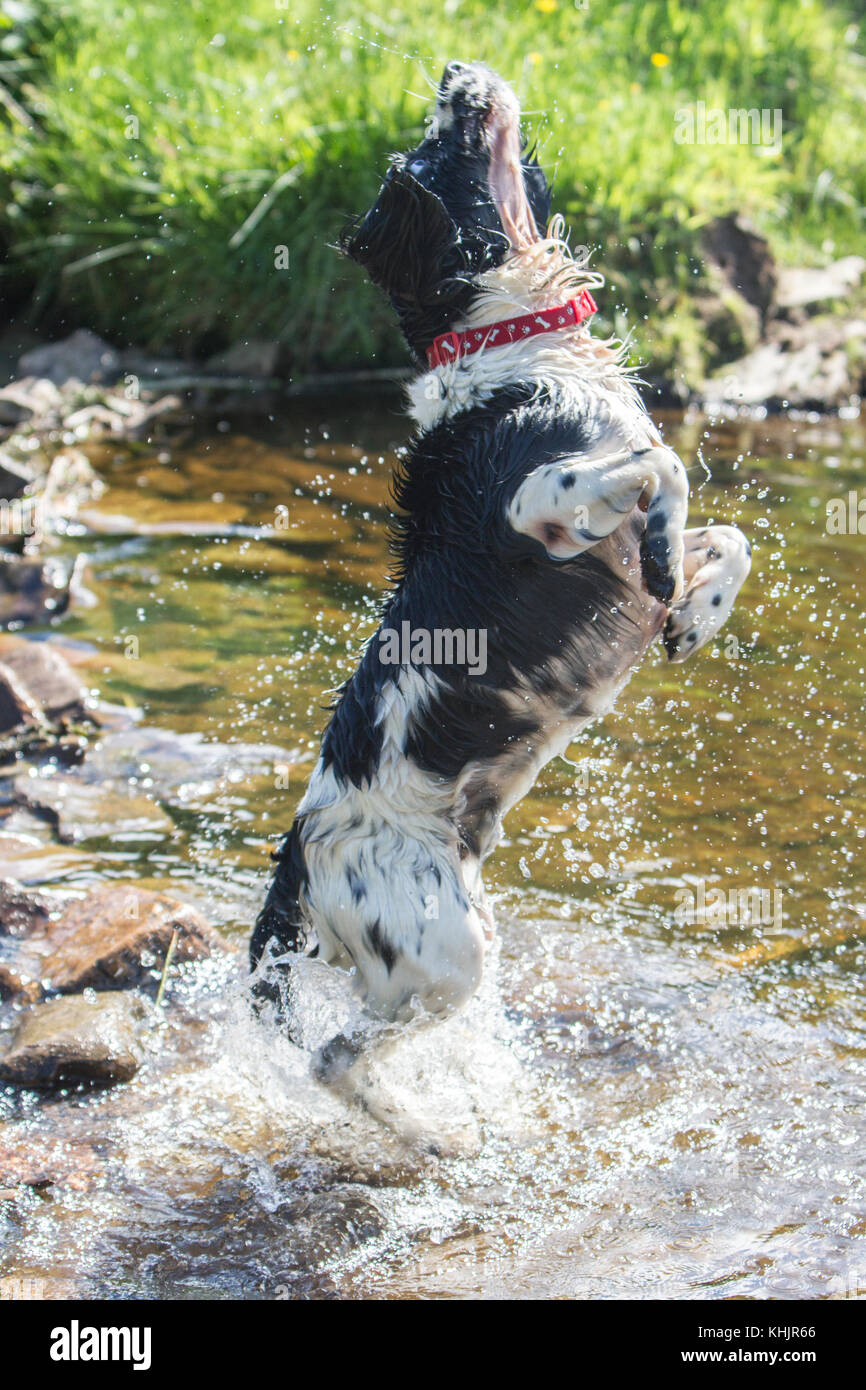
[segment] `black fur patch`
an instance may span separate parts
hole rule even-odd
[[[520,672],[531,691],[544,695],[559,693],[560,674],[553,674],[550,661],[567,653],[569,689],[562,708],[579,708],[581,690],[605,673],[600,667],[618,631],[632,620],[617,611],[625,586],[592,552],[565,562],[551,560],[541,543],[513,531],[505,514],[516,489],[535,468],[589,449],[604,426],[579,414],[564,401],[526,386],[497,392],[485,406],[459,414],[412,442],[394,484],[394,499],[401,513],[393,525],[398,592],[385,614],[389,626],[408,619],[413,627],[486,629],[488,670],[481,676],[455,666],[430,666],[443,687],[414,716],[407,731],[405,752],[426,770],[453,779],[470,761],[495,757],[512,741],[533,736],[538,727],[530,710],[524,715],[502,697]]]
[[[367,888],[364,882],[352,868],[347,869],[347,880],[354,904],[358,905],[367,897]]]
[[[352,783],[359,788],[369,783],[373,773],[378,766],[383,737],[381,728],[375,723],[380,694],[386,683],[393,680],[396,670],[379,662],[379,641],[374,639],[365,650],[357,671],[342,687],[323,740],[322,751],[323,768],[332,769],[339,780]]]
[[[392,971],[397,960],[397,951],[382,931],[380,922],[378,919],[366,928],[367,942],[372,953],[382,960],[385,965],[389,975]]]
[[[307,883],[308,877],[300,840],[303,818],[299,816],[273,856],[276,868],[263,908],[257,919],[250,943],[250,968],[256,968],[269,942],[273,941],[277,953],[302,951],[306,944],[306,930],[299,903],[300,894]]]

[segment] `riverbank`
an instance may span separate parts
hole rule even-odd
[[[407,362],[388,307],[332,248],[347,220],[370,204],[392,149],[405,148],[421,128],[433,80],[451,55],[488,59],[512,80],[524,106],[527,130],[555,182],[555,204],[609,281],[599,314],[601,330],[632,335],[633,355],[668,401],[695,400],[726,370],[768,344],[785,354],[803,347],[797,332],[768,339],[766,284],[734,296],[713,255],[714,230],[735,214],[765,239],[774,265],[819,271],[862,250],[864,73],[861,35],[846,5],[779,0],[723,0],[709,12],[652,0],[637,7],[599,0],[586,7],[540,0],[515,15],[482,0],[467,0],[426,18],[419,40],[416,12],[396,4],[381,18],[349,0],[327,21],[313,1],[250,0],[241,18],[227,0],[192,0],[179,12],[162,0],[131,8],[118,0],[0,0],[0,242],[7,315],[14,317],[20,350],[86,327],[120,351],[178,361],[185,375],[275,379],[297,386],[309,378],[347,370],[399,370]],[[817,357],[859,358],[862,338],[829,330]],[[861,387],[833,367],[835,405]],[[858,303],[844,287],[833,303],[858,320]],[[738,119],[715,133],[707,120],[718,111]],[[783,372],[777,398],[796,403]],[[745,398],[769,399],[751,386]]]
[[[705,335],[720,363],[712,374],[690,384],[685,373],[652,360],[639,366],[648,404],[664,407],[692,405],[714,414],[796,411],[857,414],[866,386],[866,260],[853,254],[820,268],[779,266],[766,239],[740,217],[717,218],[703,230],[704,268],[709,286],[696,303],[703,318]],[[194,361],[155,355],[140,348],[119,348],[86,328],[58,341],[43,340],[30,328],[12,325],[0,338],[0,436],[13,440],[23,430],[27,450],[33,434],[63,427],[80,439],[93,434],[126,439],[150,438],[152,430],[231,411],[263,416],[277,415],[290,399],[339,396],[371,390],[397,393],[415,370],[409,365],[295,373],[276,340],[246,339],[209,358]],[[739,325],[739,337],[728,332],[731,323]]]

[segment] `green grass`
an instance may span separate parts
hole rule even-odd
[[[487,60],[514,83],[576,241],[598,248],[594,260],[611,278],[603,304],[609,322],[621,330],[629,312],[642,353],[695,374],[712,358],[712,345],[702,345],[691,298],[698,282],[696,239],[703,221],[739,208],[768,235],[781,259],[819,261],[862,248],[866,177],[866,70],[855,22],[844,6],[808,0],[590,0],[586,10],[567,0],[504,7],[500,0],[447,0],[435,9],[334,0],[331,6],[289,0],[0,0],[0,81],[9,97],[0,109],[0,239],[6,300],[49,328],[84,324],[119,341],[198,356],[246,336],[278,337],[294,370],[405,361],[386,307],[331,247],[346,219],[370,205],[390,153],[417,138],[434,80],[449,56]],[[680,145],[673,139],[676,109],[699,100],[710,106],[782,109],[785,133],[780,157],[763,157],[749,145]],[[288,246],[289,269],[274,266],[277,246]]]

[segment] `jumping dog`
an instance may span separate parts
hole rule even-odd
[[[750,568],[750,544],[734,526],[685,529],[689,494],[685,467],[651,421],[616,344],[593,337],[589,327],[601,278],[569,253],[560,218],[549,224],[551,193],[545,175],[521,141],[518,104],[508,85],[484,65],[451,62],[443,73],[427,134],[416,149],[394,158],[373,208],[344,237],[343,248],[388,296],[420,371],[408,390],[416,427],[394,481],[394,585],[383,606],[381,626],[340,695],[294,824],[275,855],[276,871],[250,945],[257,992],[267,995],[301,950],[352,970],[364,1004],[362,1022],[319,1049],[315,1069],[322,1080],[346,1082],[368,1044],[392,1035],[409,1020],[443,1018],[476,991],[494,926],[481,879],[482,863],[497,843],[502,816],[530,789],[541,768],[609,709],[652,641],[661,637],[671,662],[688,659],[719,631]],[[484,634],[484,661],[470,662],[465,634]]]

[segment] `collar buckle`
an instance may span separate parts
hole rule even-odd
[[[579,324],[597,311],[597,304],[588,289],[584,288],[580,291],[578,296],[568,301],[574,316],[575,323]]]

